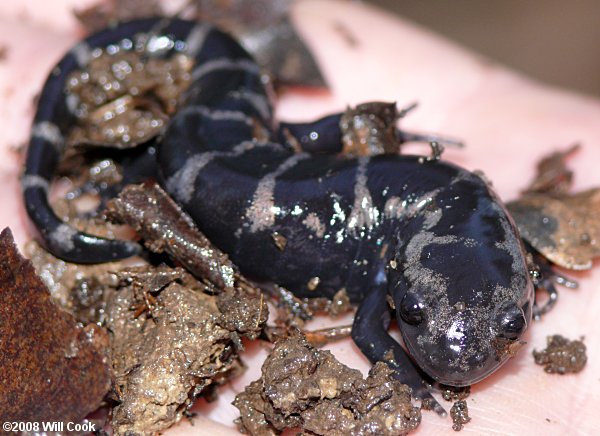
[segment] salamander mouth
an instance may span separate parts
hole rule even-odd
[[[503,362],[498,362],[498,364],[490,368],[485,368],[487,370],[479,373],[459,374],[455,374],[455,376],[434,378],[438,383],[449,386],[458,387],[464,387],[472,385],[486,378],[493,373],[502,366]]]
[[[485,341],[479,341],[473,340],[465,341],[459,345],[451,341],[445,336],[433,341],[426,341],[417,335],[411,335],[409,329],[403,329],[403,339],[410,355],[420,369],[437,382],[445,385],[457,387],[469,386],[482,380],[500,368],[510,357],[510,353],[499,353],[494,344],[493,337]]]

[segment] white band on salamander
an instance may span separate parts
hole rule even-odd
[[[189,203],[193,198],[195,190],[195,182],[202,169],[214,159],[218,157],[236,157],[260,144],[253,141],[244,141],[227,151],[208,151],[191,156],[179,170],[168,179],[166,185],[167,191],[179,201],[183,203]]]
[[[195,81],[203,77],[208,74],[218,70],[238,70],[247,72],[259,76],[261,71],[259,66],[249,59],[243,59],[233,60],[229,58],[220,58],[201,64],[192,71],[192,80]]]
[[[267,97],[263,94],[254,92],[244,89],[239,89],[241,90],[232,91],[227,95],[233,98],[246,101],[250,103],[254,109],[258,112],[262,119],[266,121],[271,119],[272,115],[271,107]]]
[[[208,33],[212,30],[212,26],[206,23],[200,23],[193,27],[185,41],[186,45],[186,53],[192,57],[196,57],[201,51],[204,45]]]
[[[272,172],[267,174],[261,178],[254,193],[251,205],[247,209],[245,215],[249,223],[249,229],[252,233],[270,228],[274,225],[276,216],[281,211],[275,204],[274,194],[276,179],[301,161],[311,156],[307,153],[295,153],[281,162],[279,166]]]
[[[24,174],[21,179],[21,184],[24,191],[31,188],[41,188],[47,191],[49,187],[49,181],[44,178],[38,175],[34,175]]]
[[[77,44],[70,50],[70,54],[74,57],[79,67],[82,68],[86,67],[92,59],[92,48],[84,41],[82,41]]]
[[[75,245],[73,238],[78,233],[77,230],[67,224],[64,223],[57,226],[48,236],[49,243],[53,246],[59,247],[63,250],[68,252],[74,249]]]
[[[31,136],[34,138],[38,138],[48,142],[53,145],[57,152],[61,153],[63,149],[64,145],[64,139],[59,127],[55,124],[49,121],[42,121],[33,125],[31,131]]]
[[[224,110],[212,109],[208,107],[204,106],[191,106],[179,112],[181,113],[196,113],[201,115],[213,121],[236,121],[241,122],[250,126],[254,125],[253,124],[253,120],[242,111]]]

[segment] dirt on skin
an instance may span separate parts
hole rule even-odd
[[[138,41],[113,45],[111,49],[97,49],[93,51],[91,60],[86,69],[72,72],[67,80],[67,92],[73,96],[78,103],[76,111],[78,124],[72,129],[68,139],[68,145],[106,146],[120,148],[131,148],[143,143],[157,135],[165,128],[169,116],[175,112],[179,96],[188,87],[193,60],[182,54],[176,54],[166,59],[150,56],[141,48],[135,46]],[[133,49],[128,44],[134,44]]]
[[[580,372],[585,366],[587,361],[586,347],[582,340],[570,340],[560,335],[547,336],[547,347],[541,351],[533,350],[533,354],[535,363],[544,367],[544,371],[548,373],[564,374]]]
[[[278,341],[262,366],[262,377],[249,385],[244,392],[237,395],[234,404],[240,411],[241,415],[237,422],[240,429],[253,435],[274,435],[286,429],[298,429],[311,434],[328,435],[405,435],[418,426],[421,419],[420,408],[412,406],[409,388],[393,378],[392,371],[386,364],[379,362],[371,370],[365,380],[358,370],[349,368],[337,361],[329,351],[318,350],[310,345],[300,333],[292,337]]]

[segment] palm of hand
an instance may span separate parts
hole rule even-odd
[[[294,9],[294,19],[316,56],[330,86],[330,93],[314,95],[291,92],[284,95],[277,106],[280,117],[291,120],[306,120],[364,101],[397,101],[400,106],[417,100],[421,106],[402,123],[405,130],[441,133],[463,139],[467,146],[465,150],[447,150],[444,157],[470,169],[482,169],[503,199],[512,199],[530,182],[535,162],[549,152],[577,141],[584,147],[571,161],[578,190],[600,184],[594,164],[600,161],[600,130],[596,128],[600,115],[600,101],[544,87],[490,63],[410,24],[362,6],[321,0],[302,3]],[[595,290],[600,283],[600,272],[597,267],[588,272],[567,274],[579,281],[580,289],[576,291],[562,289],[557,308],[531,327],[525,339],[528,343],[519,354],[494,375],[474,386],[468,403],[473,420],[463,431],[478,433],[529,434],[540,430],[548,434],[591,434],[600,430],[591,405],[600,400],[597,375],[600,371],[600,328],[594,320],[600,309],[600,296]],[[0,175],[4,181],[4,207],[1,213],[2,227],[10,225],[20,243],[29,237],[18,185],[19,160],[10,146],[26,142],[32,109],[31,100],[52,64],[77,38],[74,24],[68,17],[71,6],[64,0],[53,4],[51,13],[45,11],[43,2],[36,2],[29,22],[17,24],[10,20],[19,13],[19,6],[7,4],[0,7],[0,20],[5,31],[0,42],[8,46],[8,57],[0,67],[0,110],[8,128],[0,131]],[[265,351],[256,344],[244,357],[249,369],[243,377],[221,390],[221,398],[216,404],[200,406],[199,410],[209,412],[208,417],[197,417],[195,427],[183,422],[171,432],[226,434],[232,431],[216,422],[229,426],[238,413],[229,404],[236,392],[258,377]],[[545,346],[545,336],[559,332],[570,338],[585,336],[588,349],[588,365],[581,374],[562,377],[550,376],[532,363],[531,350]],[[365,371],[371,366],[349,340],[330,347],[344,363]],[[440,419],[432,413],[424,413],[420,433],[451,433],[450,421]],[[317,328],[326,321],[318,320],[307,328]],[[55,30],[39,28],[40,21]],[[57,31],[66,27],[71,30],[66,34]],[[350,320],[336,320],[340,325]]]

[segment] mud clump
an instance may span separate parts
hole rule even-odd
[[[215,297],[207,295],[182,283],[183,276],[166,276],[167,271],[165,266],[150,277],[146,271],[130,272],[124,282],[130,284],[113,291],[106,306],[106,327],[110,333],[118,405],[113,410],[113,428],[116,434],[141,434],[160,431],[178,421],[194,398],[206,392],[212,385],[224,383],[242,367],[236,352],[235,334],[220,325],[221,317],[216,305]],[[158,273],[164,279],[158,292],[149,285],[156,282]],[[140,314],[140,307],[147,308],[146,312]],[[151,299],[144,293],[155,294]],[[151,307],[146,307],[150,301]]]
[[[470,386],[461,387],[443,386],[443,388],[441,391],[442,398],[447,401],[457,401],[466,399],[470,394]]]
[[[547,336],[547,347],[543,350],[539,351],[535,350],[533,352],[535,363],[544,367],[544,371],[548,373],[564,374],[580,372],[585,366],[587,361],[586,347],[582,340],[570,340],[560,335]]]
[[[441,394],[443,399],[450,402],[454,402],[450,410],[450,416],[453,423],[452,427],[454,431],[459,431],[463,429],[465,425],[471,421],[471,417],[469,416],[468,405],[466,400],[470,394],[470,386],[460,387],[441,385]],[[431,407],[427,404],[423,404],[423,408],[429,409],[427,408]]]
[[[318,350],[310,345],[300,333],[278,342],[262,366],[262,377],[249,385],[244,392],[237,395],[234,404],[240,411],[241,416],[237,421],[240,430],[255,435],[273,435],[289,428],[295,428],[312,434],[325,435],[403,435],[416,428],[421,420],[420,409],[412,405],[409,388],[393,378],[393,372],[386,364],[379,362],[371,370],[367,378],[363,379],[361,373],[342,364],[328,351]]]
[[[226,289],[217,295],[216,302],[218,308],[222,315],[220,323],[221,325],[231,331],[235,331],[242,335],[251,339],[256,339],[261,332],[266,323],[268,316],[268,309],[262,293],[258,299],[255,295],[245,291],[239,287]]]
[[[49,290],[54,302],[70,313],[80,322],[101,324],[104,318],[105,301],[103,289],[107,286],[116,286],[118,277],[113,273],[127,267],[124,262],[112,262],[103,264],[87,265],[76,264],[63,261],[53,256],[49,253],[36,242],[31,241],[25,245],[25,253],[30,259],[39,277]]]
[[[469,416],[468,407],[466,400],[462,399],[455,402],[451,408],[450,413],[453,423],[452,430],[458,431],[462,430],[465,424],[471,421],[471,417]]]
[[[78,103],[76,113],[78,124],[72,127],[68,140],[70,146],[99,146],[121,148],[131,148],[143,144],[163,131],[169,118],[176,111],[177,101],[183,90],[188,88],[193,61],[185,55],[177,54],[167,59],[149,56],[145,52],[115,45],[111,51],[96,49],[86,70],[72,72],[67,81],[67,90]]]

